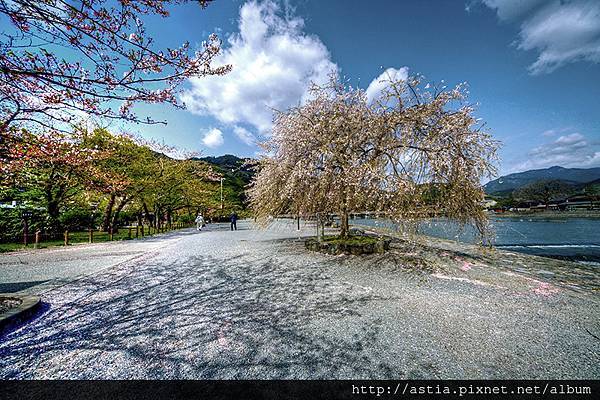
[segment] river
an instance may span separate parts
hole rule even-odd
[[[554,258],[571,260],[600,266],[600,218],[551,218],[545,219],[539,216],[533,218],[525,217],[506,217],[493,215],[489,218],[494,232],[493,244],[501,249]],[[462,229],[458,224],[444,219],[433,219],[419,224],[418,233],[448,239],[477,244],[479,240],[474,229],[468,225]],[[394,226],[389,220],[373,219],[352,219],[353,224],[385,227],[389,228]]]

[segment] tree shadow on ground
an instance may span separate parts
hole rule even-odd
[[[4,324],[0,328],[0,343],[2,343],[9,334],[14,331],[20,328],[25,324],[29,323],[36,320],[36,319],[40,318],[50,310],[50,305],[44,302],[40,302],[38,306],[36,306],[32,312],[25,312],[22,316],[20,315]]]
[[[35,281],[16,282],[4,283],[0,283],[0,293],[13,293],[27,289],[33,286],[39,285],[44,283],[49,280],[37,280]]]
[[[51,293],[49,301],[57,305],[29,324],[4,336],[0,348],[0,377],[5,378],[27,378],[44,374],[49,377],[92,378],[275,378],[398,377],[390,367],[365,356],[363,351],[377,341],[378,321],[347,331],[346,318],[361,315],[370,302],[386,300],[350,284],[333,280],[326,274],[327,264],[302,268],[292,267],[273,256],[255,257],[245,255],[231,258],[193,257],[168,263],[134,264],[113,269],[98,275],[86,277]],[[340,330],[333,335],[328,329]]]

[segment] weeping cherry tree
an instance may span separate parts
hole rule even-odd
[[[312,86],[310,99],[303,104],[276,115],[272,135],[263,145],[264,154],[259,162],[258,171],[249,191],[249,197],[256,216],[261,219],[286,213],[309,215],[337,214],[340,218],[340,237],[347,238],[349,214],[353,212],[375,212],[384,214],[395,221],[413,221],[436,216],[444,216],[464,224],[472,224],[485,234],[486,214],[481,205],[484,195],[480,182],[483,177],[493,175],[497,144],[473,115],[474,107],[466,102],[467,93],[463,84],[449,90],[442,86],[423,85],[419,76],[405,80],[388,79],[378,98],[369,100],[363,90],[346,86],[333,77],[326,86]]]

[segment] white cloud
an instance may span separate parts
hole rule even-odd
[[[212,128],[205,132],[202,141],[204,145],[210,148],[215,148],[221,146],[224,142],[223,135],[222,131],[216,128]]]
[[[544,168],[557,165],[564,167],[595,167],[600,166],[600,143],[596,142],[590,142],[585,136],[580,133],[573,133],[561,136],[555,140],[535,148],[528,153],[528,160],[516,166],[513,170],[518,171],[539,168]]]
[[[289,16],[289,9],[283,17],[278,5],[271,1],[258,2],[251,1],[244,4],[240,9],[239,32],[230,36],[228,40],[229,45],[217,59],[214,64],[232,64],[233,70],[225,76],[213,76],[190,79],[191,88],[182,94],[182,98],[191,112],[203,115],[212,115],[221,122],[227,124],[247,124],[256,128],[259,133],[267,134],[272,125],[273,109],[284,110],[297,103],[305,97],[311,81],[324,83],[330,73],[339,69],[330,59],[330,53],[318,37],[302,32],[304,22],[301,18]]]
[[[250,132],[246,129],[242,127],[235,125],[237,126],[234,126],[233,130],[236,135],[241,141],[250,146],[254,145],[257,141],[255,136]]]
[[[408,67],[402,67],[398,69],[392,68],[387,69],[370,83],[366,90],[366,95],[369,102],[378,97],[386,86],[388,81],[407,80],[409,71]]]
[[[542,136],[547,137],[551,137],[555,135],[556,135],[557,131],[554,129],[550,129],[545,131],[542,133]]]
[[[533,75],[551,72],[567,64],[580,61],[600,63],[600,2],[596,0],[566,0],[542,1],[528,0],[523,2],[508,0],[482,0],[484,4],[496,11],[500,19],[508,19],[520,16],[525,16],[522,12],[533,10],[532,16],[527,15],[521,25],[519,38],[516,42],[518,48],[525,51],[534,51],[538,53],[537,60],[527,68]]]
[[[532,9],[547,0],[482,0],[483,3],[490,8],[496,11],[498,17],[502,20],[510,20],[516,18],[525,14]]]
[[[544,9],[523,24],[520,34],[519,49],[528,50],[537,50],[539,54],[537,60],[528,68],[532,74],[548,73],[566,64],[578,61],[588,61],[596,63],[600,62],[600,2],[579,1],[565,4],[556,3]]]
[[[562,146],[572,146],[583,147],[587,146],[587,142],[585,141],[585,137],[579,133],[574,133],[560,137],[553,143]]]
[[[549,129],[543,132],[542,132],[541,136],[546,137],[553,137],[558,135],[562,135],[568,132],[572,132],[574,129],[571,127],[565,127],[561,128],[557,128]]]

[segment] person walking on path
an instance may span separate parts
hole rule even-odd
[[[231,215],[230,219],[231,223],[231,231],[236,230],[237,232],[237,227],[236,223],[238,218],[237,214],[234,211]]]
[[[202,230],[202,226],[203,227],[205,222],[203,216],[199,213],[196,218],[195,221],[197,230],[200,231]]]

